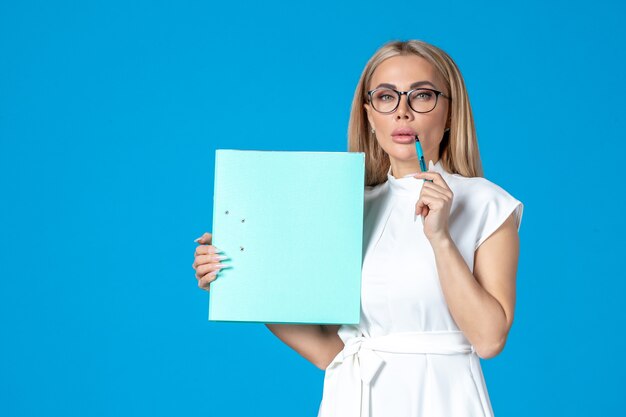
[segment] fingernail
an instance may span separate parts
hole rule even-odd
[[[424,224],[424,217],[422,216],[420,216],[423,226]]]
[[[202,238],[200,237],[196,239],[195,238],[194,242],[197,242]]]
[[[226,255],[220,255],[215,258],[220,261],[226,259],[227,259],[230,257]]]
[[[220,249],[216,247],[214,247],[215,251],[215,253],[223,253],[223,250]]]
[[[221,264],[216,264],[216,267],[219,268],[225,268],[232,267],[232,265],[230,264],[223,264],[219,263]]]

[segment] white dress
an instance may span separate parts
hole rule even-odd
[[[318,417],[492,417],[493,413],[478,355],[457,326],[450,313],[440,285],[433,250],[423,231],[423,224],[419,217],[414,221],[415,206],[424,181],[413,178],[411,174],[399,179],[392,176],[390,168],[387,182],[365,189],[363,257],[360,325],[341,325],[339,335],[346,345],[325,370],[323,394]],[[449,220],[450,234],[472,272],[476,248],[488,237],[514,212],[518,230],[521,223],[523,204],[497,185],[481,177],[466,177],[446,172],[439,161],[433,166],[442,176],[454,194]]]

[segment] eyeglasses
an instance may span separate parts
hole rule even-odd
[[[437,104],[439,96],[452,100],[450,97],[445,95],[441,92],[433,89],[423,88],[419,88],[408,91],[400,91],[385,87],[381,87],[367,92],[372,107],[377,111],[384,114],[392,113],[398,108],[400,101],[402,95],[406,95],[409,106],[412,110],[418,113],[427,113],[433,110]]]

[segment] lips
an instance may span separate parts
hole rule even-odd
[[[410,128],[404,127],[402,128],[398,128],[392,131],[391,135],[394,136],[413,136],[413,138],[416,134],[415,130],[414,130]]]
[[[410,128],[404,127],[402,128],[398,128],[392,131],[391,135],[394,142],[402,144],[410,144],[415,142],[415,138],[416,134],[415,130]]]

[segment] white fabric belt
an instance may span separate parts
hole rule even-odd
[[[384,363],[384,359],[377,352],[420,354],[467,354],[475,352],[474,348],[467,340],[461,331],[411,332],[396,333],[388,335],[370,338],[363,336],[357,327],[344,325],[340,327],[338,334],[345,343],[343,350],[337,355],[326,369],[324,381],[324,389],[322,401],[318,417],[369,417],[369,406],[370,384]]]

